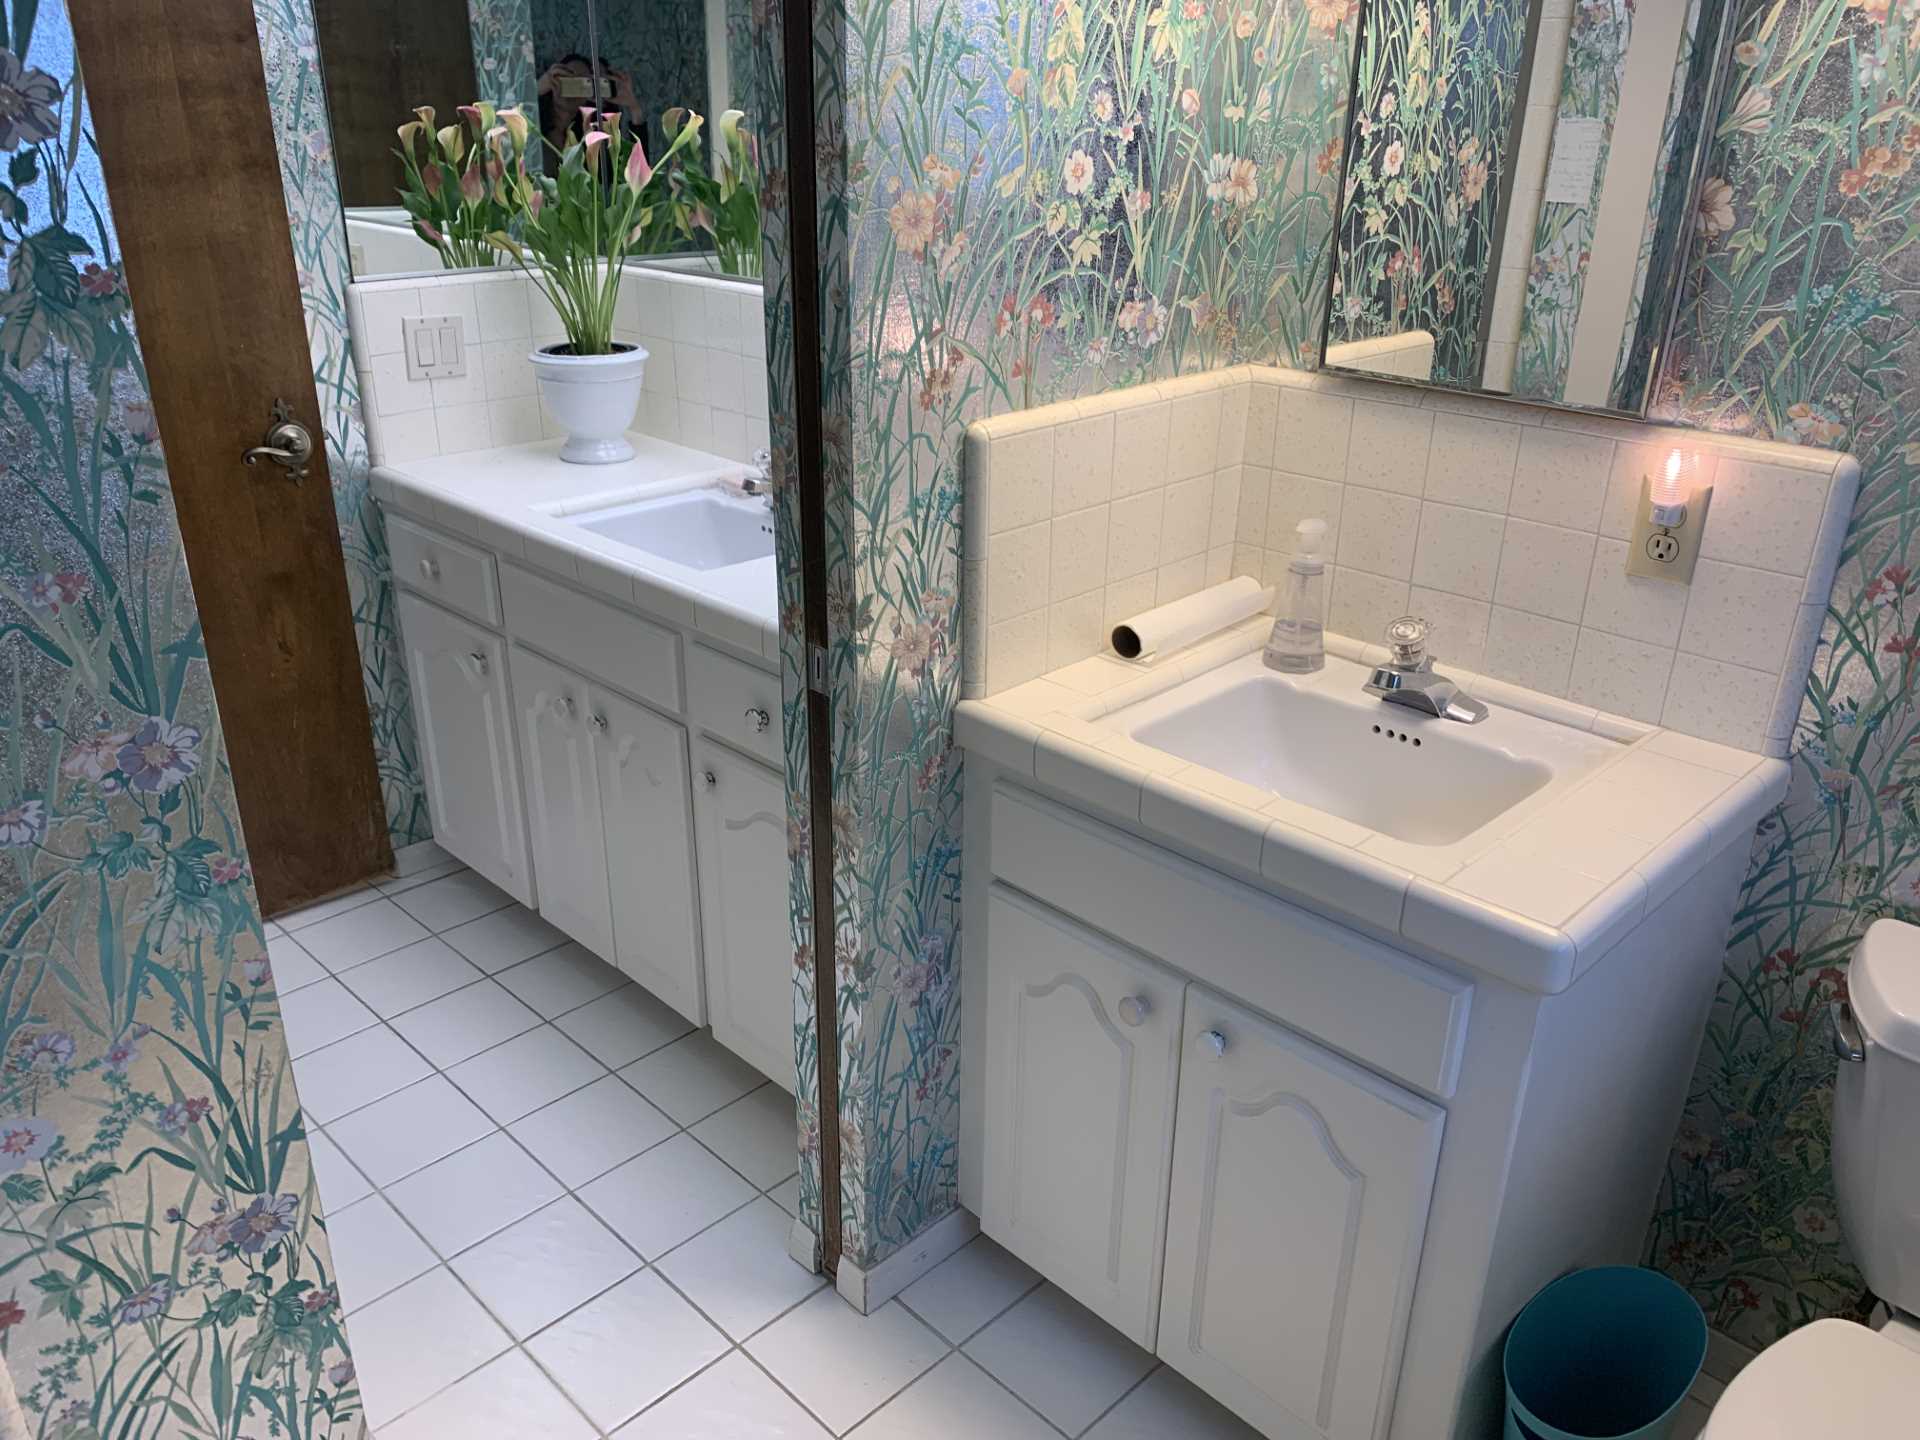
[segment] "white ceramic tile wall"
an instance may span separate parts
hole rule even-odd
[[[523,443],[560,434],[544,412],[528,356],[533,347],[563,338],[558,318],[544,294],[515,270],[358,281],[349,288],[349,319],[364,399],[370,451],[377,464]],[[642,344],[649,352],[642,403],[633,428],[640,432],[743,462],[769,442],[762,290],[754,284],[630,265],[620,288],[615,337]],[[400,327],[408,316],[458,316],[465,330],[468,364],[466,377],[448,380],[409,380]]]
[[[1241,370],[1170,381],[979,421],[967,430],[963,593],[980,604],[964,626],[966,694],[988,694],[1101,651],[1115,621],[1228,579],[1239,506],[1248,385]],[[995,575],[990,599],[984,577],[989,564]]]
[[[1000,417],[970,427],[966,455],[965,694],[987,695],[1101,651],[1112,618],[1238,574],[1276,583],[1286,567],[1297,521],[1319,515],[1331,525],[1329,628],[1366,642],[1409,609],[1435,621],[1435,653],[1452,673],[1495,678],[1630,718],[1768,754],[1785,755],[1859,475],[1849,456],[1296,371],[1247,367]],[[1698,570],[1690,588],[1625,575],[1626,546],[1641,480],[1677,444],[1700,452],[1700,482],[1715,487]],[[1194,433],[1218,416],[1213,452],[1187,437],[1167,448],[1176,412]],[[1228,496],[1238,506],[1229,525],[1220,516]],[[1196,515],[1210,515],[1201,549]]]

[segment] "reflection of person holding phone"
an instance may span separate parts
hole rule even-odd
[[[650,142],[645,120],[628,71],[607,66],[603,60],[596,77],[590,59],[575,52],[552,64],[538,79],[538,99],[542,134],[555,148],[564,149],[569,134],[577,129],[581,110],[585,107],[618,110],[628,131]]]

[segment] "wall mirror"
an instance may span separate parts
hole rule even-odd
[[[1701,131],[1728,64],[1732,4],[1721,0],[1365,0],[1356,54],[1324,355],[1328,369],[1585,410],[1644,415],[1678,297],[1689,241],[1728,208],[1703,167],[1712,136]]]
[[[437,245],[423,238],[402,202],[396,132],[418,106],[432,106],[441,125],[457,120],[457,107],[477,99],[521,107],[546,142],[560,144],[585,105],[617,109],[651,155],[664,154],[679,109],[706,116],[705,143],[676,168],[681,220],[658,226],[657,251],[640,262],[752,279],[760,264],[757,208],[706,203],[727,159],[718,121],[730,109],[741,110],[751,156],[754,69],[747,0],[405,0],[315,0],[316,33],[355,279],[484,267],[500,260],[482,247]],[[757,193],[757,176],[747,175],[745,189]]]

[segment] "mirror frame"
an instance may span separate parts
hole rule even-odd
[[[1646,420],[1653,405],[1664,357],[1678,321],[1697,240],[1697,213],[1715,143],[1714,123],[1731,68],[1739,17],[1737,0],[1698,0],[1698,30],[1689,63],[1689,86],[1700,84],[1699,104],[1680,108],[1681,124],[1692,127],[1685,168],[1670,167],[1660,206],[1659,233],[1672,235],[1666,272],[1649,267],[1649,287],[1664,273],[1664,291],[1650,304],[1642,295],[1642,307],[1630,348],[1631,360],[1625,372],[1631,405],[1589,405],[1372,372],[1328,363],[1335,298],[1333,286],[1340,260],[1340,217],[1346,204],[1348,176],[1353,157],[1353,118],[1359,104],[1360,64],[1367,26],[1374,21],[1376,0],[1362,0],[1350,64],[1345,136],[1340,167],[1316,369],[1328,374],[1408,388],[1610,418]],[[1544,0],[1527,0],[1532,9],[1524,62],[1531,70],[1537,50]],[[1512,172],[1501,178],[1503,220],[1511,204]],[[1557,141],[1560,113],[1556,105],[1554,135]],[[1515,109],[1525,113],[1524,92]],[[1617,381],[1612,400],[1623,399]],[[1702,44],[1698,37],[1710,33],[1711,44]]]

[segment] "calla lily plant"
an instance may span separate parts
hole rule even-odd
[[[524,163],[525,133],[503,123],[487,133],[487,145],[520,212],[517,233],[504,223],[485,236],[488,242],[517,261],[550,300],[563,323],[572,355],[613,354],[614,313],[626,258],[648,251],[647,234],[654,220],[658,175],[695,143],[703,121],[695,114],[678,130],[657,166],[649,161],[639,140],[625,133],[619,115],[582,108],[582,131],[561,150],[553,174],[529,173]]]
[[[485,102],[459,106],[457,122],[437,128],[434,108],[422,107],[397,131],[405,181],[398,193],[418,235],[438,251],[446,268],[495,265],[498,253],[488,236],[511,227],[520,206],[520,188],[506,167],[523,165],[529,121],[515,109],[499,110]],[[487,143],[492,133],[519,134],[518,144],[503,148]]]
[[[756,277],[761,274],[760,175],[756,142],[742,125],[744,113],[731,108],[719,118],[714,173],[707,172],[697,147],[686,154],[672,177],[666,211],[673,234],[696,245],[711,244],[721,271],[729,275]],[[700,126],[701,116],[678,106],[663,113],[664,132],[675,141],[686,125]]]

